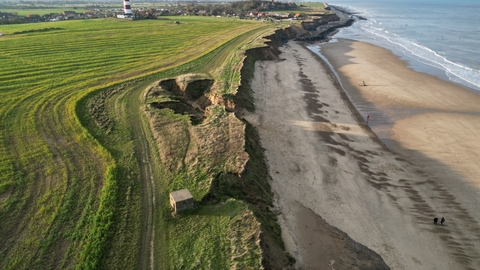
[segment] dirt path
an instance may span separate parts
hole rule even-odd
[[[141,208],[142,214],[139,215],[142,219],[140,223],[140,250],[138,254],[138,269],[154,269],[155,262],[154,253],[154,247],[155,228],[154,217],[156,199],[155,196],[155,186],[152,168],[150,148],[147,139],[142,119],[143,115],[141,101],[144,89],[148,86],[148,82],[140,82],[130,86],[110,97],[109,108],[111,114],[114,115],[119,124],[113,128],[120,128],[129,130],[130,136],[121,139],[128,141],[132,141],[134,145],[134,157],[138,165],[140,179],[134,181],[141,185]]]
[[[146,201],[147,209],[147,231],[145,234],[145,238],[142,242],[146,245],[148,244],[149,248],[149,268],[154,270],[154,250],[155,228],[155,224],[153,220],[155,209],[155,186],[150,159],[149,147],[145,138],[145,133],[143,129],[136,129],[142,127],[135,127],[135,137],[137,138],[142,150],[138,154],[143,156],[142,161],[141,167],[142,171],[142,181],[145,185],[147,187],[145,192],[147,195]],[[147,249],[144,246],[142,249],[143,250]],[[141,257],[147,256],[146,254]]]
[[[133,139],[136,143],[135,152],[141,172],[143,191],[143,203],[144,220],[142,223],[142,236],[139,269],[154,269],[155,261],[154,250],[155,228],[154,216],[156,203],[155,190],[155,186],[150,158],[150,148],[147,141],[144,126],[141,121],[142,113],[142,106],[141,99],[146,85],[142,83],[137,85],[125,94],[126,95],[124,99],[129,104],[127,105],[128,111],[128,120],[133,132]]]
[[[357,269],[361,267],[386,268],[374,253],[379,254],[391,269],[476,269],[479,247],[476,243],[475,226],[467,211],[464,219],[446,226],[434,226],[432,220],[434,213],[441,211],[457,211],[458,201],[450,191],[421,169],[388,150],[376,139],[347,100],[336,82],[317,57],[297,43],[289,42],[281,49],[283,61],[272,61],[258,62],[252,87],[255,92],[257,113],[244,116],[258,128],[267,159],[272,180],[271,184],[276,196],[276,205],[281,213],[279,220],[287,249],[296,259],[298,269]]]

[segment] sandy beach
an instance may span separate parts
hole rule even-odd
[[[400,60],[388,50],[365,43],[346,40],[341,40],[336,43],[322,45],[322,52],[338,72],[342,85],[357,106],[362,108],[363,116],[371,113],[370,126],[390,148],[399,153],[413,163],[422,167],[441,184],[456,192],[457,197],[468,210],[475,214],[480,195],[480,141],[480,97],[479,93],[439,79],[433,76],[417,72],[407,67],[407,63]],[[365,87],[358,87],[359,77],[369,82]],[[480,215],[472,215],[480,223]],[[369,103],[374,106],[364,106]]]
[[[479,150],[480,97],[470,91],[428,75],[412,71],[406,64],[388,51],[370,44],[343,40],[337,43],[322,44],[322,52],[336,69],[346,93],[321,59],[301,44],[291,41],[280,48],[282,61],[257,61],[255,76],[252,86],[255,96],[256,112],[244,117],[258,128],[267,159],[283,236],[287,249],[295,258],[297,269],[440,269],[480,269],[480,217],[477,210],[480,203]],[[445,224],[434,226],[433,221],[434,216],[447,218]],[[346,94],[363,107],[359,114],[348,99]],[[383,143],[369,128],[381,130]],[[369,126],[364,121],[366,111],[371,115]],[[368,86],[359,86],[363,79]]]

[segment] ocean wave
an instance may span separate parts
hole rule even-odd
[[[397,49],[406,55],[411,57],[425,64],[444,70],[449,79],[456,82],[464,84],[467,86],[477,88],[475,89],[480,90],[480,71],[458,63],[456,63],[446,58],[446,57],[427,47],[419,44],[397,35],[396,36],[384,35],[374,31],[371,31],[372,34],[377,36],[377,38],[382,38],[389,42]],[[390,32],[386,31],[384,32],[387,34]]]
[[[378,31],[384,31],[384,28],[376,28],[372,26],[372,28]]]
[[[383,24],[372,18],[365,21],[357,21],[352,27],[342,29],[336,37],[344,37],[372,43],[384,47],[393,51],[397,50],[402,54],[418,62],[444,71],[446,76],[450,80],[464,85],[468,87],[480,90],[480,70],[472,68],[462,63],[458,63],[448,59],[448,52],[442,50],[442,54],[432,49],[404,36],[405,33],[400,33],[393,29],[389,29],[388,24]],[[370,14],[356,10],[361,16],[368,17],[372,17]],[[414,35],[416,31],[414,29],[411,33]]]

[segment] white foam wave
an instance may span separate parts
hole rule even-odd
[[[372,34],[384,39],[393,45],[405,54],[413,57],[417,60],[425,64],[445,70],[446,75],[453,81],[460,82],[458,83],[466,82],[466,85],[480,90],[480,71],[454,62],[449,60],[445,57],[432,50],[431,49],[399,36],[380,35],[380,33],[372,31]],[[390,32],[386,31],[384,32],[388,34]]]
[[[400,51],[405,55],[414,59],[419,62],[445,71],[446,76],[452,81],[456,82],[475,89],[480,90],[480,71],[464,65],[451,61],[444,56],[425,46],[419,44],[402,36],[393,29],[387,29],[380,23],[373,19],[363,21],[358,21],[350,28],[340,32],[340,35],[345,32],[351,38],[369,42],[373,41],[375,44],[387,47],[392,47]],[[369,17],[367,13],[363,13],[362,16]]]

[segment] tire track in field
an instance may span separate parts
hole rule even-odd
[[[49,149],[52,153],[57,170],[64,170],[67,177],[58,176],[56,181],[65,181],[64,186],[63,197],[58,211],[58,215],[52,223],[47,233],[52,237],[61,233],[68,233],[58,238],[55,245],[49,247],[37,255],[42,261],[49,260],[49,265],[56,265],[62,268],[73,266],[76,262],[76,258],[68,254],[68,249],[78,244],[77,240],[71,241],[65,236],[76,230],[77,222],[81,220],[87,208],[93,206],[98,201],[93,199],[100,194],[103,184],[103,175],[106,168],[106,161],[96,153],[91,151],[88,142],[74,139],[72,136],[72,127],[71,123],[74,123],[70,117],[66,117],[63,108],[67,108],[68,104],[75,98],[75,93],[71,93],[67,95],[62,95],[59,93],[51,93],[44,103],[35,113],[36,127],[41,137],[47,144]],[[67,213],[70,218],[76,221],[66,224],[60,216],[62,212]],[[68,200],[76,197],[75,203],[69,203]],[[88,190],[88,196],[84,190]]]
[[[155,185],[152,170],[151,164],[149,158],[149,151],[147,143],[145,139],[145,132],[141,129],[141,135],[139,138],[140,144],[144,152],[140,154],[143,156],[142,161],[142,170],[145,176],[144,181],[148,182],[150,188],[147,188],[147,192],[149,195],[147,200],[149,204],[148,215],[148,225],[149,227],[148,232],[150,235],[149,247],[150,247],[149,257],[150,261],[150,269],[154,270],[154,250],[155,228],[155,224],[153,220],[154,213],[155,207],[154,209],[156,199],[155,198]]]
[[[154,254],[155,248],[155,224],[154,219],[156,199],[155,194],[155,185],[150,158],[150,152],[145,130],[141,120],[141,96],[145,87],[138,87],[133,89],[128,89],[126,95],[125,99],[127,103],[128,112],[126,112],[129,123],[132,129],[132,138],[136,143],[136,155],[141,173],[141,182],[144,188],[144,194],[146,198],[143,203],[144,214],[144,225],[142,225],[142,233],[139,268],[142,269],[155,269],[155,258]]]
[[[102,173],[97,173],[104,170],[104,164],[99,157],[88,151],[89,148],[72,138],[72,122],[64,110],[68,105],[75,93],[63,96],[56,91],[46,88],[45,90],[36,92],[26,96],[7,109],[7,113],[11,116],[9,130],[21,123],[23,128],[28,129],[28,135],[18,136],[13,131],[9,131],[9,144],[6,150],[19,161],[22,156],[21,170],[32,174],[32,180],[19,188],[18,195],[27,202],[21,209],[21,214],[10,218],[2,229],[6,230],[8,238],[0,240],[5,248],[4,251],[12,256],[17,252],[22,252],[22,263],[32,268],[42,268],[48,265],[62,268],[68,266],[75,261],[74,256],[68,255],[67,251],[77,240],[67,239],[77,225],[75,221],[81,219],[86,207],[90,206],[95,202],[78,201],[87,197],[82,195],[82,189],[91,190],[91,194],[97,194],[102,184],[91,179],[102,179]],[[34,239],[42,244],[24,251],[26,246],[31,247],[28,239]],[[74,198],[73,194],[77,194],[75,203],[67,201]],[[72,222],[65,222],[66,212]],[[3,263],[7,263],[11,260],[7,258]],[[19,147],[25,145],[29,147]]]

